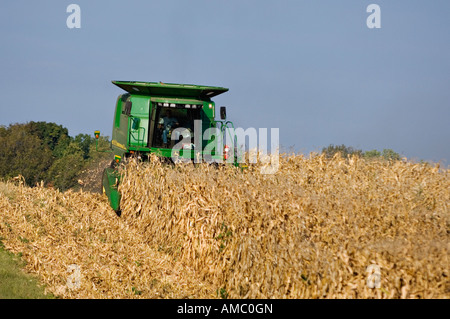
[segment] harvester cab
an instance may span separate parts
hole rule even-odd
[[[170,162],[174,161],[174,154],[182,159],[199,163],[199,159],[208,159],[208,162],[220,162],[224,160],[238,166],[236,143],[233,123],[226,120],[226,107],[220,107],[220,120],[215,120],[215,103],[210,99],[229,90],[226,88],[220,87],[154,82],[113,81],[111,82],[127,92],[118,96],[115,108],[111,144],[111,150],[105,150],[114,153],[114,159],[110,166],[104,170],[102,180],[103,192],[108,196],[111,206],[116,212],[120,214],[120,194],[118,190],[120,179],[117,169],[117,164],[133,156],[144,160],[154,154]],[[230,157],[230,143],[234,148],[234,155]],[[98,142],[100,135],[98,130],[94,134]],[[211,132],[220,132],[212,135]]]

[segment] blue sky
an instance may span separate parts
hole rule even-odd
[[[17,0],[0,2],[0,65],[2,73],[0,85],[3,101],[1,108],[0,125],[33,121],[48,121],[64,125],[72,136],[100,129],[103,134],[111,135],[114,101],[123,91],[111,84],[111,80],[127,80],[197,84],[228,87],[230,91],[213,99],[217,106],[226,105],[228,117],[240,128],[280,128],[280,145],[306,154],[332,144],[343,144],[365,150],[391,148],[409,158],[450,162],[450,1],[444,0],[336,1],[332,0],[228,1],[207,0],[123,1],[65,1],[57,0],[25,1]],[[81,29],[68,29],[66,7],[73,2],[81,7]],[[366,7],[373,2],[381,7],[381,29],[368,29]]]

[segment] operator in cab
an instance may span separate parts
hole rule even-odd
[[[170,109],[165,111],[166,116],[162,118],[163,122],[163,127],[162,138],[164,146],[164,147],[168,147],[168,138],[170,130],[176,126],[180,125],[179,124],[178,120],[176,118],[172,117],[172,113]]]

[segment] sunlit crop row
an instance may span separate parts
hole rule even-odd
[[[154,158],[144,163],[131,162],[121,169],[122,216],[118,217],[109,207],[106,198],[100,195],[80,192],[61,193],[51,189],[24,186],[19,180],[0,184],[0,236],[5,248],[21,254],[27,262],[26,269],[38,275],[49,291],[66,298],[371,298],[449,298],[450,172],[432,165],[398,161],[394,162],[335,157],[331,160],[321,156],[282,155],[278,171],[274,174],[260,174],[260,164],[250,165],[246,170],[232,166],[192,165],[167,165]],[[74,274],[67,271],[70,265],[77,265],[80,271],[79,286],[68,285]]]

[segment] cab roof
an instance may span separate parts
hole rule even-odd
[[[112,83],[128,92],[132,94],[167,97],[179,97],[194,98],[204,100],[218,95],[228,91],[228,88],[208,86],[185,84],[180,84],[157,82],[120,81],[112,81]]]

